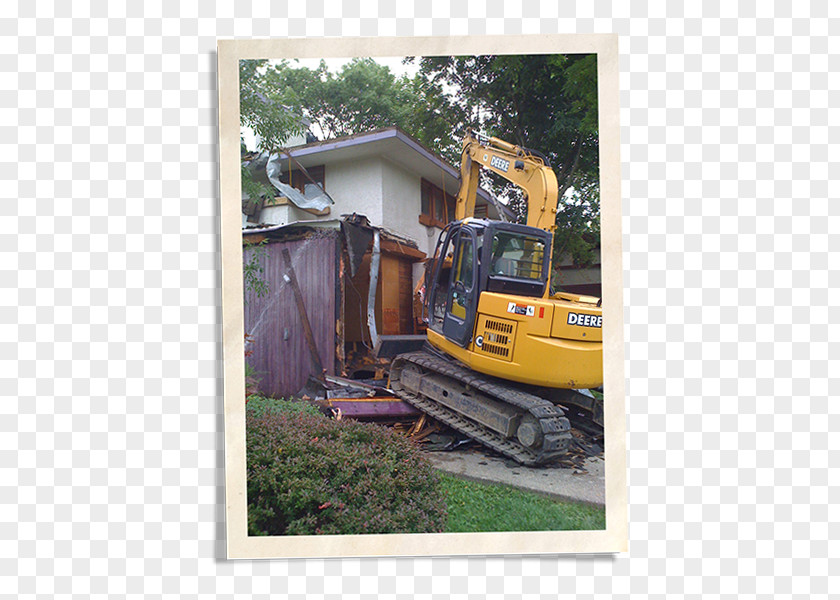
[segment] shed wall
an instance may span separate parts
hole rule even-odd
[[[320,361],[328,374],[335,374],[336,331],[338,315],[337,309],[338,231],[317,232],[313,237],[291,241],[269,241],[262,251],[247,246],[244,250],[246,263],[256,251],[260,265],[265,269],[261,276],[269,287],[269,293],[261,298],[252,290],[245,290],[245,331],[251,338],[245,349],[253,352],[246,359],[260,380],[257,387],[265,394],[277,397],[287,397],[298,392],[304,385],[310,373],[315,372],[292,284],[283,277],[289,272],[283,256],[283,248],[288,250],[301,293]]]

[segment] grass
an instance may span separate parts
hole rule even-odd
[[[460,479],[441,472],[441,484],[447,499],[449,516],[445,532],[479,532],[573,530],[605,530],[605,509],[586,505],[562,502],[504,485],[486,484]]]

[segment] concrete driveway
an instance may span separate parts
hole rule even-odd
[[[526,467],[519,465],[513,461],[485,451],[478,446],[450,451],[423,451],[437,469],[465,479],[486,483],[506,484],[521,489],[563,500],[605,507],[604,459],[597,457],[586,458],[582,468],[573,469],[556,466]]]

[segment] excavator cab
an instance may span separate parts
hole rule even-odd
[[[551,234],[540,229],[522,225],[477,219],[469,219],[451,223],[440,233],[433,264],[427,273],[427,317],[430,328],[462,348],[467,347],[472,339],[479,296],[485,291],[528,297],[540,298],[544,296],[548,275]]]

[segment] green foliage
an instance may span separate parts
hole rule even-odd
[[[285,87],[277,85],[277,81],[263,72],[270,74],[272,70],[267,60],[240,60],[240,119],[242,125],[250,127],[259,138],[259,150],[271,153],[276,152],[291,135],[303,133],[306,129],[299,107],[295,102],[295,95],[293,91]]]
[[[564,257],[569,257],[575,266],[584,267],[590,265],[595,258],[595,250],[600,247],[600,191],[598,179],[592,176],[578,178],[579,184],[566,197],[561,200],[558,207],[557,226],[554,237],[554,263],[559,263]]]
[[[563,86],[564,93],[571,99],[572,103],[570,114],[578,116],[580,120],[579,129],[584,133],[597,135],[598,127],[598,101],[597,78],[597,55],[593,54],[584,56],[578,60],[572,62],[565,70],[566,80]]]
[[[247,397],[247,406],[248,414],[254,417],[260,417],[268,413],[306,414],[320,416],[320,412],[314,404],[300,400],[290,400],[271,398],[266,397],[259,394],[255,394]]]
[[[420,77],[395,77],[386,66],[380,65],[370,58],[357,58],[345,64],[338,73],[330,72],[323,60],[317,70],[283,63],[266,72],[266,79],[276,87],[289,90],[292,101],[303,107],[306,115],[328,138],[350,135],[393,126],[399,127],[432,149],[456,160],[460,149],[459,140],[452,132],[463,128],[460,124],[462,120],[453,109],[441,86]]]
[[[248,198],[273,197],[275,193],[275,190],[255,180],[252,172],[247,163],[243,162],[241,166],[241,171],[242,191],[244,196]]]
[[[558,180],[560,203],[558,214],[558,247],[570,255],[575,264],[584,264],[591,259],[593,250],[599,245],[598,152],[597,55],[500,55],[496,56],[428,57],[420,59],[420,74],[427,81],[456,90],[449,113],[463,119],[461,127],[469,127],[543,153],[552,165]],[[496,195],[508,199],[509,205],[521,218],[525,213],[525,203],[522,192],[498,176],[483,176],[483,185],[489,185]],[[563,258],[563,252],[555,252],[555,265]]]
[[[240,122],[242,126],[250,127],[259,138],[258,150],[271,154],[276,153],[290,136],[302,133],[307,129],[299,107],[295,105],[293,92],[289,89],[277,86],[275,81],[264,75],[268,67],[268,60],[241,60],[239,64],[240,86]],[[274,190],[254,180],[253,175],[246,165],[241,164],[241,182],[243,194],[249,198],[273,197]]]
[[[334,421],[321,416],[266,410],[262,414],[249,410],[247,416],[247,479],[249,535],[355,534],[437,532],[442,531],[446,520],[445,502],[437,487],[439,478],[411,442],[380,426],[349,421]]]
[[[263,278],[264,272],[263,259],[265,255],[267,239],[257,243],[245,241],[243,249],[243,268],[244,288],[246,292],[251,291],[258,297],[263,297],[269,293],[269,283]]]
[[[378,64],[370,58],[356,58],[343,66],[340,72],[334,74],[328,70],[323,59],[317,69],[291,66],[287,61],[279,64],[266,71],[265,81],[272,87],[289,90],[289,99],[304,108],[306,115],[328,138],[342,136],[398,124],[403,118],[401,114],[408,110],[410,98],[403,93],[403,81],[398,82],[388,68]]]
[[[412,110],[407,111],[404,122],[400,123],[401,128],[457,167],[460,163],[462,139],[470,126],[469,115],[444,92],[443,84],[418,75],[407,81],[407,93],[411,96]]]
[[[594,55],[500,55],[496,56],[428,57],[420,59],[420,73],[426,80],[458,90],[451,101],[458,109],[458,114],[465,117],[465,125],[528,148],[536,149],[547,156],[557,172],[561,187],[577,157],[577,169],[587,172],[597,168],[597,66]]]
[[[503,485],[492,485],[463,480],[449,475],[441,475],[441,484],[447,499],[448,511],[446,532],[484,532],[578,530],[604,530],[606,525],[604,509],[585,505],[561,502]]]

